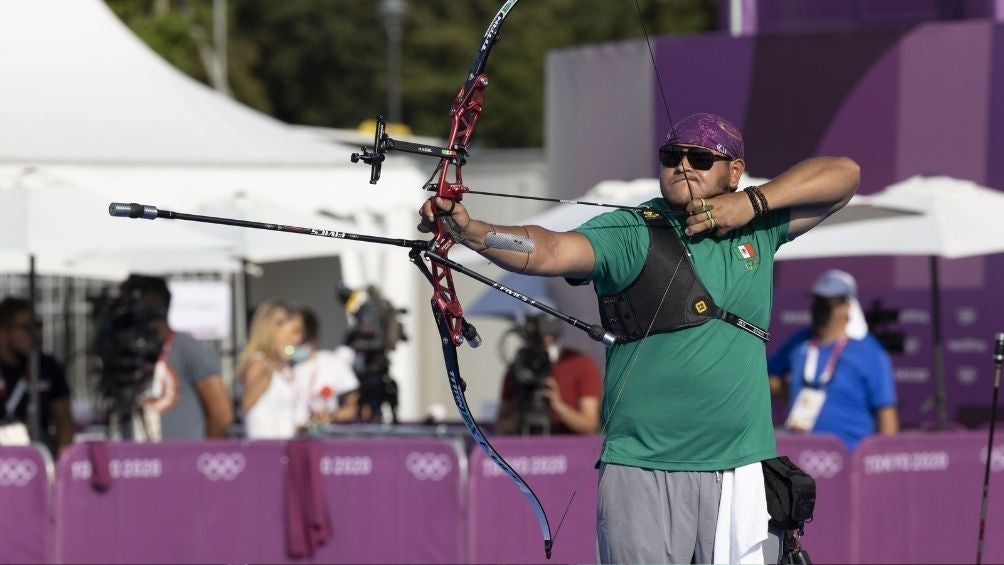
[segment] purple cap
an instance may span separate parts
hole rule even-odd
[[[744,144],[742,135],[736,127],[722,116],[706,113],[698,113],[687,117],[677,123],[666,139],[666,144],[679,144],[692,145],[716,151],[734,159],[744,159]]]

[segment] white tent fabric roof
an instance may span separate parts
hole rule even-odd
[[[30,162],[145,163],[223,165],[279,165],[340,164],[348,158],[335,147],[310,140],[279,121],[232,101],[174,69],[132,34],[100,0],[5,0],[0,3],[0,74],[4,78],[0,101],[0,161]]]

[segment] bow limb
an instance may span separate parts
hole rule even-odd
[[[466,384],[460,374],[456,348],[453,344],[449,334],[450,330],[443,315],[433,303],[433,311],[441,339],[446,368],[451,391],[461,417],[476,443],[509,477],[521,492],[534,511],[543,537],[546,558],[550,560],[553,542],[546,512],[536,494],[516,470],[512,468],[491,444],[474,419],[465,397]]]

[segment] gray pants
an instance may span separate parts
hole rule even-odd
[[[600,471],[597,523],[598,562],[605,563],[712,563],[721,491],[722,472],[671,472],[616,465],[602,464]],[[778,563],[780,555],[780,532],[771,529],[764,545],[765,563]]]

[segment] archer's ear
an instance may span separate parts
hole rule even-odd
[[[730,161],[730,186],[738,186],[742,175],[745,170],[745,162],[741,159]]]

